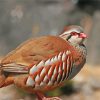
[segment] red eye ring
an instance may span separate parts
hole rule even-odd
[[[71,32],[71,35],[75,35],[74,36],[79,34],[76,32]]]

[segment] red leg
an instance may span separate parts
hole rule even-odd
[[[36,94],[38,98],[38,100],[63,100],[58,97],[46,97],[40,92],[36,92]]]

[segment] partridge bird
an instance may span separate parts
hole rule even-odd
[[[64,81],[72,79],[81,69],[85,63],[86,61],[86,48],[83,43],[84,39],[86,38],[86,34],[84,34],[83,29],[79,26],[73,25],[65,28],[63,32],[58,36],[45,36],[37,38],[34,38],[27,41],[22,44],[3,58],[0,64],[0,87],[3,87],[12,84],[14,84],[19,87],[25,90],[36,94],[38,98],[38,100],[61,100],[61,99],[57,97],[53,97],[49,98],[44,96],[43,93],[43,92],[51,90],[61,85]]]

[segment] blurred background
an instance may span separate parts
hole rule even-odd
[[[100,98],[100,32],[100,0],[0,0],[0,54],[1,60],[3,56],[4,56],[9,52],[15,48],[21,43],[26,40],[33,37],[37,37],[50,34],[52,35],[56,35],[60,33],[63,29],[65,26],[69,25],[73,25],[73,24],[82,26],[87,34],[88,34],[88,38],[85,42],[86,45],[88,50],[87,63],[82,70],[73,80],[66,83],[64,87],[57,89],[52,92],[48,92],[47,95],[52,96],[59,96],[64,100],[99,100]],[[0,100],[35,100],[35,96],[26,92],[23,91],[16,87],[12,86],[8,86],[8,87],[0,89]]]

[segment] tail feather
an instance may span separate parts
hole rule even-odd
[[[0,88],[4,85],[6,77],[5,79],[5,77],[1,72],[0,70]]]
[[[13,77],[12,73],[15,74],[13,73],[18,74],[25,74],[29,72],[27,71],[29,70],[25,69],[25,65],[22,65],[14,63],[11,63],[7,64],[0,64],[0,66],[3,66],[1,67],[0,68],[0,88],[6,86],[11,85],[9,84],[13,84],[14,80],[14,75]],[[6,74],[7,72],[7,76]],[[11,77],[11,75],[12,75],[12,76]]]
[[[0,88],[3,87],[3,86],[5,82],[6,77],[5,76],[2,71],[2,66],[0,62]]]
[[[23,73],[21,74],[25,73],[28,73],[28,70],[25,69],[26,66],[24,65],[13,63],[8,64],[3,65],[3,67],[2,68],[4,72],[19,73]]]

